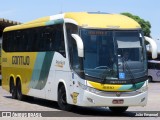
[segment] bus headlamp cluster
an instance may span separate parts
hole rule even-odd
[[[142,87],[140,89],[136,90],[137,92],[142,93],[147,91],[148,89],[148,81],[146,81]]]
[[[101,91],[93,88],[85,85],[79,82],[78,81],[79,86],[84,90],[86,90],[93,93],[97,94],[101,92]],[[136,90],[137,92],[142,93],[147,91],[148,89],[148,85],[145,84],[145,85],[140,88],[141,89]]]
[[[148,90],[148,86],[144,86],[139,89],[135,91],[138,91],[136,92],[142,93],[147,91]]]
[[[91,87],[85,85],[79,82],[78,81],[79,86],[84,90],[87,90],[88,91],[96,94],[102,92],[98,90]]]

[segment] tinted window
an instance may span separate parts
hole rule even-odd
[[[40,27],[27,29],[14,31],[5,32],[3,35],[3,49],[7,52],[29,52],[46,51],[56,51],[60,53],[64,56],[65,56],[65,51],[64,38],[63,29],[63,25],[59,24],[55,25],[51,25],[51,26]]]
[[[71,35],[72,34],[77,34],[78,30],[77,26],[72,24],[66,24],[67,33],[67,37],[69,49],[69,51],[70,55],[69,53],[70,63],[71,65],[73,70],[78,73],[80,73],[79,58],[78,56],[77,45],[75,41]]]

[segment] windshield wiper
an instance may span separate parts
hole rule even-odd
[[[134,79],[135,79],[133,73],[132,73],[128,64],[124,57],[122,57],[123,67],[124,65],[124,71],[126,71],[127,70],[131,78],[132,79],[130,79],[134,87],[136,88],[135,82]],[[125,68],[126,68],[126,69],[125,70]]]
[[[114,74],[114,70],[109,68],[105,69],[104,71],[101,75],[102,80],[101,81],[102,84],[105,84],[106,80],[109,80],[105,77],[112,77]]]

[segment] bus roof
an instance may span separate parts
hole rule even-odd
[[[55,20],[57,20],[55,19],[65,21],[65,19],[69,19],[75,21],[77,24],[78,25],[82,27],[93,28],[111,29],[139,29],[141,28],[139,24],[134,20],[126,16],[118,14],[112,14],[96,13],[78,12],[72,12],[68,13],[65,13],[57,15],[40,18],[23,24],[10,27],[7,27],[4,31],[4,32],[9,31],[21,29],[31,28],[41,26],[45,26],[49,24],[47,23],[54,24],[54,22],[49,22]]]
[[[69,18],[75,20],[78,24],[79,26],[86,27],[97,28],[101,28],[106,29],[104,28],[117,29],[134,29],[141,28],[140,26],[137,22],[130,18],[126,16],[119,14],[115,14],[93,13],[81,12],[79,13],[67,13],[65,16],[65,18]]]

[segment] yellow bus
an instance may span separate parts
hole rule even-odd
[[[1,84],[1,78],[2,80],[1,71],[1,50],[0,52],[0,86]],[[2,39],[0,36],[0,51],[1,49]]]
[[[117,14],[94,13],[80,12],[70,12],[42,18],[23,24],[5,28],[3,33],[2,52],[2,87],[11,93],[13,99],[23,100],[25,95],[50,100],[57,101],[59,106],[63,110],[69,110],[73,105],[82,106],[102,106],[109,107],[110,110],[114,112],[125,112],[129,106],[145,106],[147,102],[147,90],[148,86],[147,67],[146,49],[145,46],[143,33],[139,24],[133,20],[125,16]],[[151,49],[155,54],[155,48]],[[152,57],[157,57],[154,53]]]

